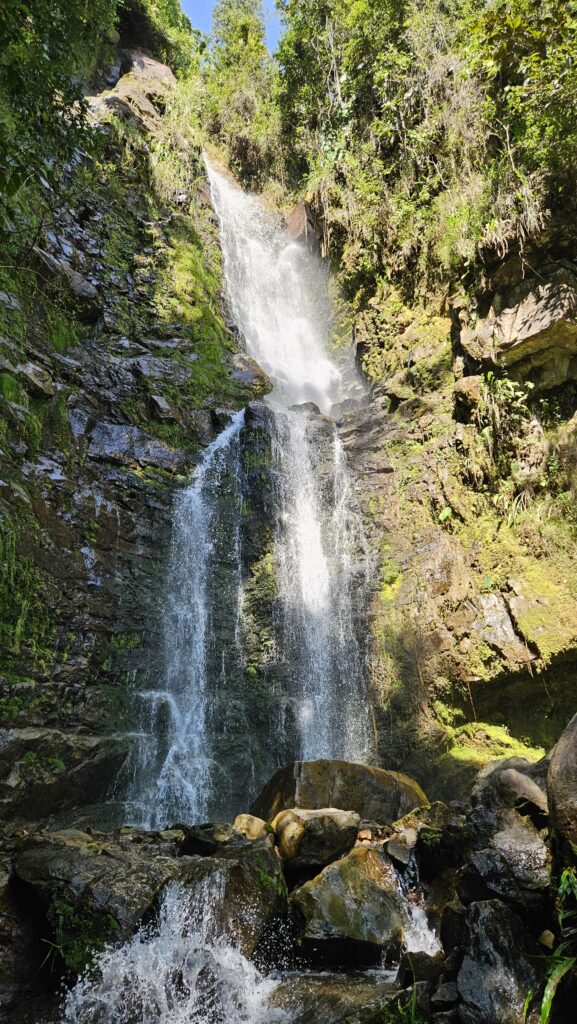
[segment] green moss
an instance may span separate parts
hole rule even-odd
[[[448,752],[450,757],[455,760],[475,763],[482,765],[494,759],[518,756],[533,761],[539,760],[546,753],[542,747],[531,746],[530,739],[526,742],[512,737],[506,727],[475,722],[466,724],[452,733],[453,744]]]
[[[138,648],[142,645],[142,639],[139,633],[119,633],[114,636],[110,642],[115,651],[134,650]]]
[[[574,591],[574,580],[560,579],[555,571],[557,567],[549,562],[542,564],[536,561],[525,569],[520,585],[523,598],[516,607],[516,619],[518,628],[527,641],[537,647],[545,664],[555,657],[574,647],[577,643],[577,601]],[[567,565],[567,573],[573,568]]]
[[[15,377],[11,374],[3,371],[0,375],[0,394],[8,401],[14,402],[22,405],[26,405],[26,397],[21,386]]]
[[[64,354],[72,347],[78,343],[80,332],[74,316],[69,312],[55,305],[48,311],[47,320],[48,336],[52,346],[58,353]]]
[[[16,674],[24,652],[27,664],[32,664],[38,671],[45,671],[54,660],[54,645],[56,633],[56,622],[53,610],[58,604],[54,585],[48,576],[36,566],[31,557],[22,554],[23,547],[28,543],[23,534],[27,524],[22,517],[17,520],[0,508],[0,669],[10,676]]]
[[[107,943],[113,939],[119,928],[118,923],[112,915],[89,906],[81,909],[73,908],[63,900],[52,900],[48,916],[54,930],[53,938],[43,940],[49,948],[48,956],[59,955],[68,969],[79,974],[92,965],[96,954],[104,949]]]

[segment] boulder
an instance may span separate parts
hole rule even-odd
[[[526,808],[535,810],[546,816],[548,812],[548,803],[546,794],[534,779],[514,768],[508,768],[498,773],[497,780],[497,787],[504,801],[508,804],[522,810]]]
[[[458,1003],[459,999],[459,995],[455,981],[446,981],[439,985],[431,997],[431,1008],[440,1011],[450,1009]]]
[[[412,829],[418,832],[424,827],[428,827],[443,830],[455,815],[454,811],[441,801],[436,801],[433,803],[417,807],[402,818],[393,823],[393,828],[397,831],[402,831],[408,829]]]
[[[272,823],[278,848],[281,858],[293,868],[324,866],[341,857],[354,846],[360,823],[360,816],[352,811],[344,811],[333,808],[310,810],[296,808],[279,812]]]
[[[473,375],[462,378],[456,381],[453,390],[454,397],[456,405],[470,416],[476,410],[480,403],[482,397],[483,377],[479,375]]]
[[[465,903],[478,899],[486,899],[496,896],[524,911],[533,912],[540,909],[547,897],[551,878],[551,859],[549,850],[542,836],[530,822],[511,812],[510,823],[493,835],[490,847],[472,853],[468,862],[458,875],[458,893]]]
[[[283,1014],[281,1020],[286,1020],[293,1024],[369,1024],[373,1021],[383,1024],[385,1006],[392,1001],[397,992],[386,971],[359,971],[354,973],[332,972],[324,970],[318,973],[308,972],[304,974],[293,972],[284,977],[269,998],[271,1010],[270,1020],[275,1022],[279,1008]]]
[[[16,373],[20,378],[24,386],[33,396],[41,398],[49,398],[54,396],[55,392],[54,382],[47,371],[31,362],[16,366]]]
[[[151,395],[150,400],[151,411],[158,420],[166,422],[176,422],[177,418],[173,409],[169,402],[162,395]]]
[[[226,823],[190,825],[179,824],[174,827],[183,829],[184,837],[180,850],[183,856],[192,857],[210,857],[235,839],[241,840],[241,833],[234,834],[233,825]]]
[[[175,451],[162,441],[136,426],[114,423],[102,420],[95,424],[90,436],[88,453],[91,458],[135,468],[139,466],[152,466],[168,471],[183,471],[187,464],[184,452],[179,450]]]
[[[529,992],[536,989],[539,981],[538,952],[516,914],[497,899],[472,904],[468,910],[466,923],[468,934],[463,961],[457,977],[457,988],[462,1001],[460,1008],[460,1021],[464,1024],[519,1024],[523,1019],[524,1004]]]
[[[58,259],[51,254],[35,246],[34,251],[50,273],[66,282],[70,291],[81,308],[85,318],[90,322],[98,319],[104,309],[97,289],[65,260]]]
[[[287,891],[280,859],[272,847],[271,836],[251,841],[242,840],[222,846],[217,856],[181,858],[178,879],[183,886],[195,889],[205,886],[211,900],[207,902],[207,911],[210,904],[215,934],[229,937],[245,956],[252,956],[275,922],[287,912]]]
[[[432,956],[422,951],[408,951],[402,954],[396,980],[401,989],[407,987],[417,981],[437,981],[440,977],[444,970],[444,962],[441,955]]]
[[[227,823],[207,824],[192,826],[182,824],[175,827],[182,830],[183,838],[180,849],[181,853],[188,856],[212,856],[230,845],[237,847],[256,840],[265,839],[269,845],[273,847],[273,831],[270,825],[255,816],[248,814],[239,814],[232,824]]]
[[[239,832],[248,840],[255,840],[264,838],[271,834],[271,827],[262,819],[246,813],[237,816],[234,821],[232,826],[234,831]]]
[[[129,745],[125,738],[84,735],[54,729],[30,728],[3,729],[0,733],[0,818],[27,820],[43,818],[54,812],[61,812],[73,807],[96,803],[104,799],[112,782],[118,775],[128,755]]]
[[[105,941],[126,939],[134,932],[152,906],[157,896],[167,881],[176,875],[180,862],[177,858],[153,855],[146,846],[116,842],[110,837],[95,836],[73,829],[50,833],[40,833],[24,841],[13,859],[13,870],[18,880],[26,884],[44,908],[48,922],[60,939],[64,960],[70,968],[80,971],[89,960],[91,951],[100,948]]]
[[[489,311],[486,317],[477,321],[473,327],[465,327],[461,333],[461,342],[466,353],[474,360],[509,367],[512,376],[532,380],[539,387],[550,388],[560,385],[577,374],[577,277],[567,265],[551,264],[540,269],[539,276],[526,276],[521,270],[516,281],[503,283],[493,294]]]
[[[23,998],[36,994],[42,988],[42,977],[40,967],[45,955],[37,933],[37,924],[32,913],[20,905],[16,897],[10,876],[10,868],[9,857],[3,856],[0,862],[0,1021],[3,1012],[19,1006]]]
[[[551,754],[547,782],[550,811],[553,826],[562,838],[577,849],[577,714],[566,728]]]
[[[292,208],[287,217],[286,225],[289,236],[294,239],[303,242],[313,252],[320,252],[320,246],[319,238],[311,208],[307,203],[301,201]]]
[[[333,807],[354,811],[364,819],[379,822],[392,822],[418,806],[426,805],[428,801],[420,786],[407,776],[400,773],[346,761],[322,759],[313,761],[295,762],[279,770],[263,790],[253,805],[251,812],[271,822],[280,811],[293,808],[306,809],[318,809]]]
[[[272,384],[269,378],[265,372],[255,360],[242,352],[238,352],[229,357],[227,369],[230,375],[235,382],[245,386],[259,395],[263,395],[269,392],[272,388]]]
[[[418,835],[417,831],[412,828],[406,828],[396,834],[386,841],[385,848],[390,857],[401,864],[407,866],[411,858],[415,847],[417,843]]]
[[[379,962],[383,954],[397,952],[403,940],[403,908],[397,885],[396,874],[389,860],[377,851],[364,847],[355,847],[347,856],[329,865],[317,876],[292,892],[289,900],[300,942],[304,952],[323,961],[346,963],[351,962]]]

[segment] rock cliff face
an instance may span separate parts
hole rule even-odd
[[[3,278],[0,293],[1,536],[5,570],[0,586],[3,615],[0,655],[0,813],[9,819],[67,812],[73,805],[101,804],[128,759],[127,733],[134,725],[134,691],[159,672],[161,603],[175,491],[184,484],[201,453],[227,421],[227,412],[263,395],[267,378],[243,354],[220,313],[220,254],[199,152],[184,139],[167,141],[164,111],[176,84],[170,68],[135,50],[110,71],[109,88],[91,99],[92,115],[102,135],[102,155],[97,168],[80,155],[68,170],[66,202],[53,197],[52,212],[35,239],[32,273]],[[563,504],[574,476],[576,321],[574,267],[564,256],[532,261],[532,271],[514,257],[495,267],[476,296],[453,300],[451,317],[396,308],[391,322],[378,302],[356,330],[360,354],[380,353],[369,404],[344,415],[339,425],[377,567],[369,608],[356,610],[367,637],[380,764],[414,773],[432,795],[444,795],[496,756],[539,756],[554,744],[574,710],[577,693],[577,597],[572,519]],[[291,720],[283,737],[266,730],[283,678],[272,554],[274,511],[268,411],[256,402],[248,414],[242,442],[247,501],[242,523],[245,657],[215,695],[214,720],[229,737],[226,771],[239,781],[230,802],[235,807],[254,773],[261,779],[289,757]],[[289,222],[290,231],[313,245],[315,228],[304,205]],[[491,366],[509,367],[508,391],[491,388]],[[529,379],[542,406],[528,408],[522,388]],[[176,162],[163,177],[156,154],[161,150]],[[314,420],[321,465],[325,423]],[[546,495],[554,502],[532,515],[532,500]],[[225,593],[218,613],[224,628],[229,611]]]
[[[81,157],[68,170],[66,202],[53,197],[53,213],[40,229],[32,273],[15,275],[0,295],[0,399],[1,447],[0,524],[4,570],[0,590],[3,617],[0,658],[0,815],[9,818],[30,818],[65,812],[68,806],[102,802],[126,758],[130,715],[129,689],[154,668],[155,652],[159,652],[159,597],[176,489],[184,484],[199,454],[227,419],[215,409],[239,407],[268,388],[267,380],[239,350],[220,313],[219,252],[199,154],[182,143],[189,173],[176,194],[163,193],[153,172],[152,141],[163,135],[162,111],[176,82],[169,68],[135,51],[122,57],[130,69],[114,87],[90,101],[102,138],[102,155],[98,167]]]
[[[454,300],[451,318],[378,301],[356,328],[359,351],[366,365],[379,367],[369,406],[346,415],[339,425],[378,566],[370,618],[372,641],[370,657],[382,765],[414,773],[430,794],[446,796],[492,758],[520,753],[535,758],[551,748],[573,713],[577,699],[577,591],[575,587],[575,535],[571,507],[574,482],[575,404],[573,349],[576,326],[572,266],[564,259],[541,262],[534,274],[516,258],[499,265],[476,298]]]

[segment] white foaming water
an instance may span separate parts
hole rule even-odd
[[[94,974],[81,978],[65,998],[62,1024],[280,1024],[287,1019],[282,1011],[269,1009],[269,999],[278,982],[263,977],[229,940],[219,934],[215,911],[222,896],[214,876],[192,892],[173,884],[166,891],[157,924],[153,928],[143,929],[120,949],[108,949],[97,956]]]
[[[219,220],[228,298],[231,319],[245,340],[248,352],[266,371],[275,386],[269,401],[283,408],[312,401],[325,413],[329,414],[333,405],[349,397],[355,380],[350,358],[344,357],[341,368],[328,355],[331,309],[328,293],[327,273],[320,260],[311,255],[300,242],[291,240],[275,218],[266,212],[258,198],[245,193],[233,185],[207,162],[213,201]]]
[[[363,661],[356,635],[355,606],[362,583],[357,563],[366,556],[359,517],[356,513],[343,450],[334,425],[297,406],[312,401],[327,415],[335,405],[363,394],[350,351],[343,353],[339,362],[329,357],[331,310],[326,269],[301,243],[293,241],[257,199],[236,188],[207,162],[214,207],[219,219],[227,298],[231,317],[242,334],[249,354],[267,371],[275,387],[266,400],[275,415],[273,450],[276,480],[277,515],[275,549],[283,655],[288,678],[288,693],[300,742],[294,758],[309,759],[324,757],[368,761],[371,755],[369,705]]]
[[[433,957],[442,950],[440,940],[429,924],[425,908],[420,904],[407,900],[405,906],[407,917],[407,922],[405,930],[405,945],[408,952],[424,952]]]
[[[280,472],[277,479],[278,509],[275,549],[283,647],[300,740],[299,759],[336,758],[360,761],[370,760],[371,734],[364,667],[355,629],[355,586],[360,589],[359,581],[355,579],[353,553],[362,553],[363,538],[357,517],[351,513],[350,482],[339,439],[334,428],[319,438],[315,433],[314,422],[301,412],[278,412],[276,416],[276,436],[272,450]],[[320,485],[322,461],[329,486],[323,492]]]
[[[402,897],[405,914],[405,948],[410,952],[424,952],[434,957],[442,948],[439,937],[429,923],[424,902],[417,861],[413,854],[404,874],[397,871],[398,887]]]
[[[158,827],[177,820],[198,821],[204,817],[210,796],[213,755],[207,718],[210,699],[207,657],[211,637],[210,604],[207,597],[212,565],[214,517],[214,503],[226,472],[232,470],[233,480],[238,484],[239,434],[244,423],[244,410],[234,416],[230,424],[207,449],[190,485],[180,493],[176,504],[164,615],[164,687],[139,694],[143,703],[144,741],[139,744],[134,781],[128,794],[128,810],[131,820],[145,827]]]

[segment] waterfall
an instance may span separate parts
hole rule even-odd
[[[217,575],[217,548],[215,503],[223,487],[228,483],[233,526],[230,550],[236,586],[230,587],[230,599],[236,600],[235,619],[239,619],[240,559],[238,530],[240,491],[239,435],[244,422],[244,410],[233,416],[230,424],[207,449],[190,485],[180,493],[176,504],[163,618],[163,683],[161,688],[146,690],[138,695],[143,706],[144,735],[138,749],[134,780],[129,793],[128,812],[131,819],[144,827],[154,828],[175,820],[198,821],[206,815],[212,780],[214,755],[209,718],[210,688],[210,667],[220,660],[222,672],[224,653],[215,636],[213,603],[210,599],[210,583]]]
[[[369,707],[364,668],[355,622],[355,559],[366,555],[343,450],[334,423],[326,418],[339,403],[359,399],[363,392],[350,350],[330,356],[331,314],[326,267],[300,243],[291,239],[276,219],[265,211],[260,201],[237,188],[207,162],[212,199],[219,220],[228,310],[250,354],[266,371],[275,386],[267,401],[274,415],[273,460],[277,470],[277,513],[275,555],[279,589],[281,638],[291,700],[297,726],[298,746],[293,756],[301,760],[324,757],[366,761],[371,757]]]
[[[288,761],[324,757],[364,761],[371,760],[369,708],[363,652],[358,640],[357,618],[363,599],[366,551],[345,458],[331,410],[345,401],[357,402],[363,393],[351,352],[330,353],[331,317],[327,272],[321,261],[288,235],[256,197],[245,194],[207,164],[213,202],[220,226],[227,309],[249,354],[266,370],[274,386],[261,421],[271,451],[267,471],[273,507],[266,509],[273,537],[271,558],[277,590],[270,626],[277,664],[260,690],[260,718],[256,736],[246,711],[254,697],[245,656],[244,584],[251,560],[243,549],[250,470],[244,472],[244,443],[252,414],[234,413],[228,426],[206,450],[189,486],[177,496],[163,610],[164,654],[161,674],[139,696],[141,729],[125,811],[130,821],[144,827],[229,818],[245,808],[276,769]]]
[[[285,1013],[269,1008],[269,999],[276,986],[275,981],[264,978],[233,944],[219,933],[216,914],[222,898],[217,879],[213,875],[192,892],[175,883],[166,889],[157,924],[142,929],[120,948],[110,948],[97,955],[94,971],[81,978],[65,997],[63,1024],[234,1024],[272,1024],[286,1020]]]

